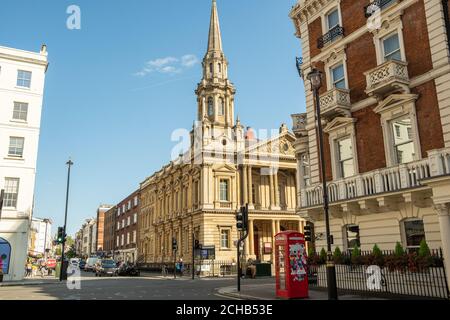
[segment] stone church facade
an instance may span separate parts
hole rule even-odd
[[[203,61],[203,77],[195,92],[198,98],[198,116],[191,132],[191,147],[183,154],[143,181],[140,187],[141,210],[139,217],[139,261],[147,263],[170,262],[181,258],[185,261],[191,261],[194,238],[214,255],[215,260],[236,261],[236,243],[239,233],[236,227],[236,213],[242,205],[249,204],[249,235],[244,246],[245,259],[257,259],[264,262],[272,262],[274,258],[274,235],[283,230],[302,230],[302,220],[296,213],[296,162],[294,145],[295,137],[284,124],[269,139],[259,140],[251,128],[245,129],[239,119],[235,120],[234,97],[236,90],[228,78],[228,62],[222,49],[222,43],[216,2],[213,0],[207,52]],[[176,258],[172,251],[172,238],[177,238],[178,248]]]

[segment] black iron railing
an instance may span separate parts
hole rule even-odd
[[[320,49],[324,47],[327,43],[331,43],[332,42],[337,38],[344,35],[344,28],[338,25],[334,27],[325,34],[318,39],[317,44],[318,48]]]
[[[357,259],[349,254],[344,254],[336,261],[336,273],[338,289],[346,292],[371,295],[388,296],[399,296],[424,297],[438,299],[450,299],[448,288],[445,269],[443,263],[442,250],[433,250],[431,255],[423,260],[418,259],[417,254],[413,252],[401,256],[397,256],[391,251],[385,251],[381,257],[374,257],[372,253],[368,252],[363,252]],[[310,287],[323,288],[327,287],[327,279],[326,266],[319,263],[313,263],[308,267],[309,283]],[[309,258],[310,262],[314,261],[314,258]],[[315,257],[320,260],[320,257]]]
[[[375,11],[379,9],[380,10],[384,9],[387,6],[397,0],[375,0],[365,7],[364,8],[365,17],[367,18],[371,16]]]

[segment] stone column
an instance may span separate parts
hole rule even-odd
[[[447,283],[450,290],[450,203],[446,203],[444,204],[439,204],[434,206],[435,209],[438,215],[439,221],[440,231],[444,261],[445,270],[446,270]]]
[[[275,200],[274,202],[276,207],[279,207],[280,205],[281,196],[278,183],[278,172],[275,172],[274,177],[274,190]]]
[[[248,236],[249,242],[248,240],[249,246],[249,254],[252,256],[254,256],[255,252],[254,251],[254,223],[253,219],[249,219],[249,238]]]
[[[249,206],[251,206],[253,208],[254,201],[253,197],[252,188],[253,183],[252,180],[252,166],[249,165],[248,168],[248,200]]]
[[[269,208],[271,208],[275,206],[275,202],[274,185],[274,178],[272,174],[270,174],[269,177],[269,187],[270,199],[270,203]]]
[[[247,204],[248,202],[248,181],[247,176],[248,170],[246,165],[244,165],[243,168],[243,187],[242,185],[243,191],[243,205]]]

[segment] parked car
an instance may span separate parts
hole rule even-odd
[[[82,260],[79,262],[79,268],[82,270],[84,270],[86,265],[86,261]]]
[[[127,263],[122,263],[118,270],[118,275],[121,276],[131,276],[135,277],[136,276],[140,276],[140,272],[136,267],[136,265]]]
[[[114,260],[108,259],[104,259],[96,263],[96,276],[102,277],[100,276],[107,275],[113,277],[113,276],[117,276],[118,272],[118,269]]]
[[[96,263],[100,260],[98,257],[91,257],[87,259],[85,267],[85,271],[89,272],[95,272],[95,267]]]

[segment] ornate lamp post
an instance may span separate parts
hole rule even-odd
[[[331,240],[329,213],[329,200],[326,177],[326,171],[324,155],[324,145],[323,130],[321,118],[321,114],[319,94],[319,90],[322,85],[322,72],[314,68],[307,76],[307,80],[309,80],[311,84],[311,89],[314,96],[317,126],[316,128],[319,139],[320,167],[320,171],[322,179],[323,199],[323,204],[325,216],[327,243],[327,262],[326,266],[327,272],[327,278],[328,296],[329,300],[337,300],[338,298],[335,266],[332,255]],[[297,67],[300,74],[302,73],[300,68],[301,64],[297,63]]]

